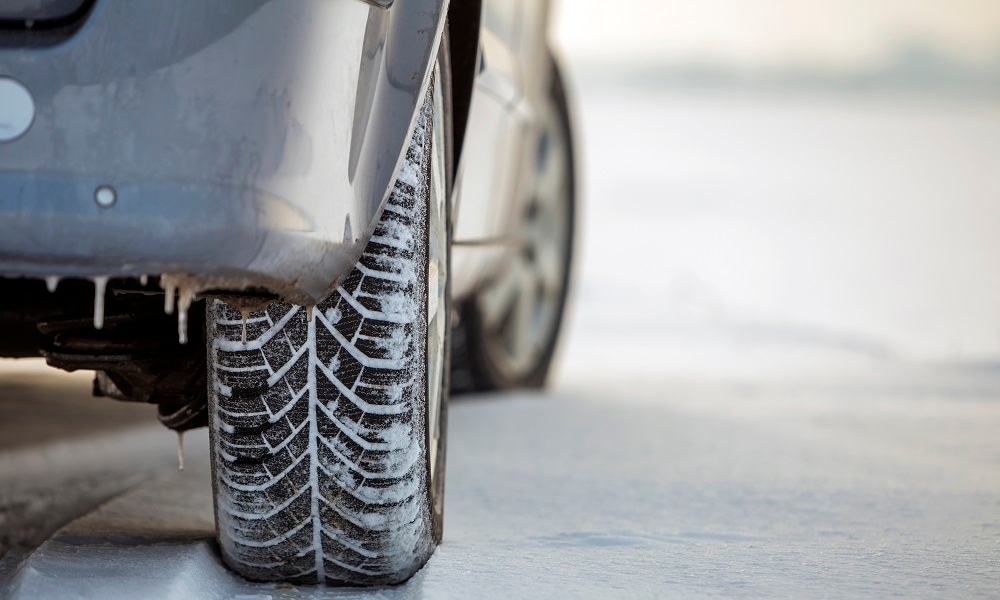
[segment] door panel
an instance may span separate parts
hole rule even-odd
[[[524,167],[534,159],[527,150],[534,147],[537,96],[533,91],[548,82],[527,86],[526,79],[547,76],[539,71],[539,49],[547,49],[544,24],[548,3],[542,0],[486,0],[484,4],[480,70],[473,95],[462,160],[456,177],[455,242],[452,258],[453,291],[458,298],[473,290],[480,275],[489,273],[510,249],[515,238],[511,231],[524,203],[522,173],[531,172]]]

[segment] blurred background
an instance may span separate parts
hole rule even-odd
[[[996,367],[1000,358],[1000,72],[1000,3],[988,0],[626,0],[564,0],[557,6],[554,35],[576,88],[586,206],[575,305],[563,354],[563,382],[612,377],[767,377],[845,370],[883,371],[893,365]]]

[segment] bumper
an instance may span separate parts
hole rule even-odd
[[[0,144],[0,275],[114,276],[171,273],[205,280],[204,288],[262,286],[298,302],[317,301],[357,258],[390,187],[408,137],[443,27],[444,1],[419,0],[383,10],[355,0],[98,0],[84,26],[57,46],[0,48],[0,76],[14,78],[30,91],[35,109],[32,126],[19,138]],[[114,205],[100,207],[94,194],[101,185],[115,189]]]

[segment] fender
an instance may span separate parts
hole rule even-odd
[[[391,187],[431,73],[448,8],[448,0],[171,0],[95,0],[66,38],[38,37],[30,30],[13,31],[9,20],[0,23],[0,78],[16,82],[29,92],[33,109],[31,125],[20,137],[0,143],[0,275],[99,277],[162,275],[185,281],[197,291],[261,288],[303,305],[322,299],[359,256]]]

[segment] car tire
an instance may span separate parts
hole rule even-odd
[[[557,64],[553,62],[546,128],[540,137],[536,163],[536,187],[515,232],[519,239],[502,268],[484,281],[474,294],[460,303],[452,336],[452,394],[519,388],[538,388],[545,384],[557,346],[568,292],[574,244],[576,184],[570,113],[563,80]]]
[[[446,407],[448,388],[448,263],[449,241],[446,165],[446,71],[440,59],[391,194],[360,260],[330,296],[313,308],[277,302],[247,315],[219,300],[210,301],[207,332],[210,367],[209,408],[216,523],[223,559],[232,569],[251,580],[354,585],[391,584],[406,580],[426,562],[441,538],[442,525]]]

